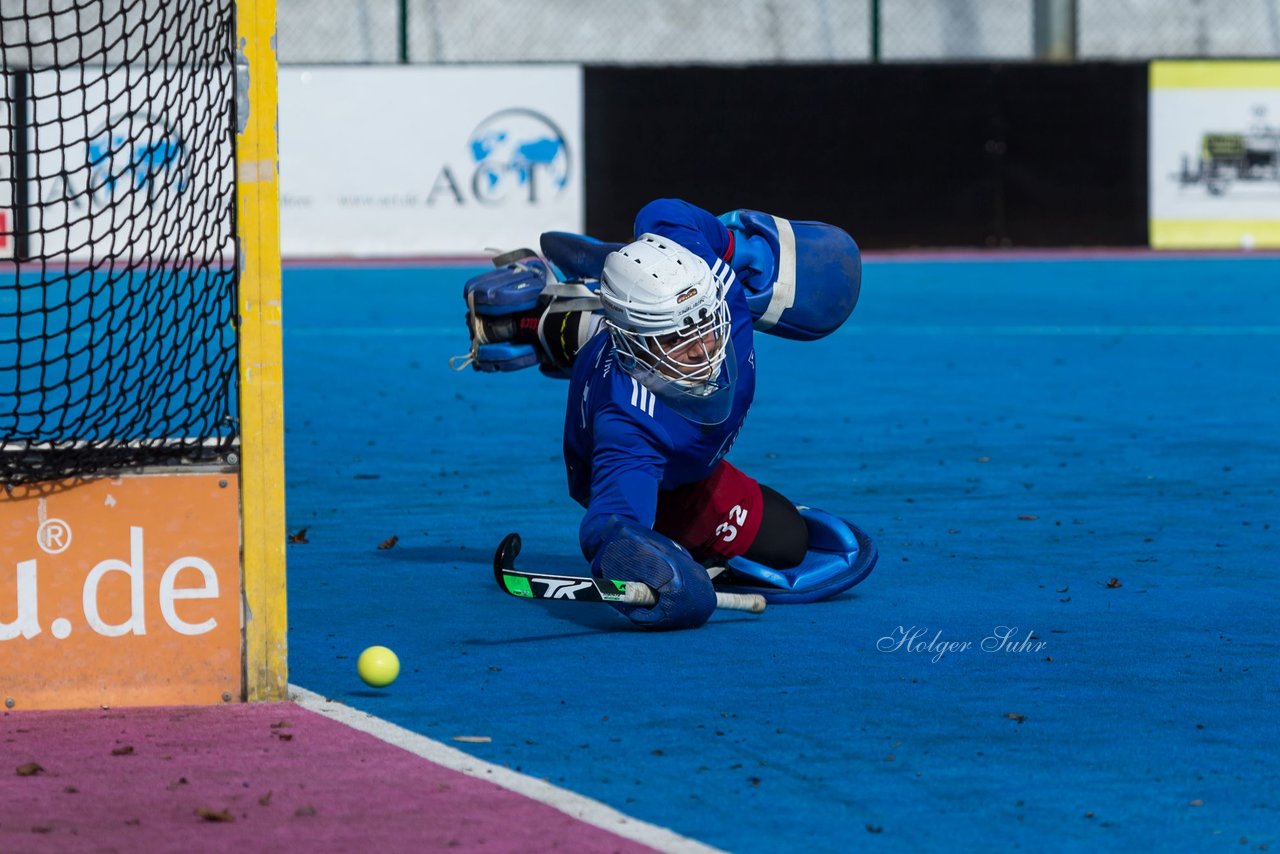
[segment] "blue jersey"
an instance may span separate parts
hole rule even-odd
[[[705,479],[730,449],[747,414],[755,389],[755,358],[753,342],[753,320],[742,284],[734,280],[726,294],[731,318],[731,338],[737,370],[729,416],[715,426],[696,423],[670,408],[663,400],[621,369],[605,329],[600,332],[577,353],[568,394],[565,427],[564,451],[570,495],[588,510],[580,527],[580,545],[589,561],[602,544],[602,531],[609,516],[616,515],[651,527],[655,519],[659,489],[668,490]],[[723,224],[709,213],[682,201],[663,199],[646,206],[636,218],[635,233],[649,232],[668,237],[712,264],[732,254],[733,239]]]

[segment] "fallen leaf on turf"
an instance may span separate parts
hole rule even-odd
[[[16,772],[18,776],[34,776],[45,771],[43,767],[33,761],[16,767]]]
[[[133,746],[129,745],[125,745],[120,747],[116,748],[111,751],[111,755],[116,756],[132,755],[134,752]]]
[[[288,543],[293,544],[305,544],[310,543],[306,536],[308,529],[304,528],[295,533],[288,536]]]
[[[206,807],[200,807],[195,812],[195,814],[206,821],[213,822],[235,822],[234,816],[227,810],[216,810]]]
[[[1195,807],[1199,807],[1203,806],[1204,802],[1202,799],[1195,799],[1189,802],[1189,806]]]
[[[1122,587],[1122,584],[1118,578],[1113,577],[1106,583],[1106,587],[1110,589],[1114,589]]]
[[[78,788],[74,786],[66,786],[63,791],[66,793],[74,794],[79,792]]]
[[[1023,723],[1025,719],[1024,715],[1016,713],[1006,713],[1005,716],[1006,718],[1014,721],[1019,724]]]
[[[394,548],[398,541],[398,536],[392,536],[377,546],[378,549],[383,550]]]
[[[486,736],[456,736],[452,739],[457,742],[476,743],[490,743],[493,738]]]
[[[1037,520],[1039,516],[1030,514],[1023,514],[1016,517],[1020,520],[1029,521]]]
[[[1065,593],[1069,591],[1069,586],[1064,586],[1064,587],[1060,589],[1056,589],[1057,594],[1058,593]]]
[[[868,823],[865,826],[865,828],[868,833],[877,834],[881,833],[883,831],[883,827],[874,825]]]
[[[141,822],[139,818],[128,819],[124,822],[126,826],[140,826]]]
[[[293,734],[276,731],[271,734],[276,737],[282,741],[290,741],[294,738]]]
[[[990,461],[990,457],[986,456],[981,456],[977,458],[977,462],[982,463],[986,463]]]
[[[292,725],[286,721],[281,721],[270,724],[270,728],[274,730],[275,729],[288,728]]]
[[[262,806],[268,806],[272,800],[273,791],[269,791],[258,799],[258,803]]]
[[[316,816],[316,809],[312,806],[303,806],[296,809],[294,815],[300,817]]]

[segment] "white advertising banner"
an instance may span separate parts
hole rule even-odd
[[[372,67],[284,67],[280,70],[280,163],[282,254],[288,257],[479,255],[487,248],[508,249],[532,245],[545,230],[583,230],[582,69],[578,66]]]
[[[1280,247],[1280,61],[1160,61],[1151,63],[1149,105],[1149,209],[1151,246],[1158,248]]]
[[[72,68],[32,72],[30,79],[28,146],[28,198],[29,252],[36,257],[99,258],[207,258],[232,251],[233,155],[229,110],[232,70],[118,67],[111,70]]]

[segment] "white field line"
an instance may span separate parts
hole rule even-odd
[[[368,734],[446,768],[489,782],[556,809],[582,822],[661,851],[676,854],[717,854],[720,850],[661,827],[632,818],[602,803],[546,782],[479,759],[462,751],[303,688],[290,684],[290,699],[303,708]]]

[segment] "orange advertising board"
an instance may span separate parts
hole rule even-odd
[[[217,703],[241,699],[241,587],[238,480],[233,473],[136,475],[83,482],[16,487],[9,495],[0,490],[0,700],[5,708],[34,709]]]

